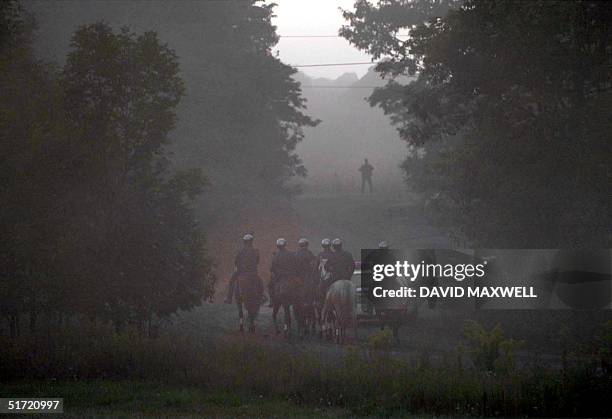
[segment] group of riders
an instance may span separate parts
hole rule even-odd
[[[343,241],[339,238],[332,240],[326,238],[321,241],[321,250],[316,257],[309,248],[309,241],[305,238],[299,238],[298,243],[298,248],[295,252],[288,249],[286,239],[280,237],[276,242],[277,251],[273,255],[270,268],[271,278],[268,286],[269,306],[273,306],[279,286],[292,278],[297,277],[306,283],[316,287],[322,286],[324,292],[335,280],[350,279],[355,269],[355,261],[351,253],[343,249]],[[255,282],[255,286],[263,296],[263,282],[258,273],[258,267],[260,259],[259,251],[253,246],[254,236],[246,233],[243,238],[243,246],[235,257],[235,270],[230,280],[226,303],[231,303],[234,298],[238,298],[240,294],[238,279],[242,276],[250,282]],[[321,272],[328,272],[323,279],[321,276]]]
[[[309,241],[305,238],[300,238],[297,243],[297,251],[289,250],[287,240],[279,237],[276,242],[276,251],[273,255],[270,267],[271,278],[268,286],[269,306],[274,308],[274,319],[279,306],[283,305],[287,295],[292,295],[293,300],[315,305],[324,298],[328,289],[334,282],[342,280],[350,280],[355,270],[355,261],[351,253],[343,249],[343,241],[339,238],[332,240],[326,238],[321,241],[321,250],[316,256],[309,248]],[[235,257],[235,270],[230,280],[228,292],[225,302],[231,304],[234,297],[239,305],[240,314],[242,319],[241,303],[251,295],[257,305],[256,310],[265,301],[263,281],[258,274],[258,267],[260,260],[260,254],[253,244],[254,238],[253,234],[245,234],[243,238],[243,246]],[[287,307],[283,308],[287,317]],[[254,323],[250,327],[254,331]],[[241,330],[243,326],[241,321]]]

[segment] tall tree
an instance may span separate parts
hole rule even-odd
[[[115,34],[107,24],[97,23],[81,27],[74,35],[71,50],[63,73],[66,107],[79,138],[78,171],[85,182],[75,185],[81,211],[74,215],[80,220],[78,235],[94,252],[82,252],[73,248],[67,255],[82,254],[82,264],[73,266],[78,270],[74,277],[87,280],[90,286],[84,293],[85,310],[94,310],[94,314],[110,315],[118,325],[130,317],[148,319],[153,314],[166,315],[180,308],[189,308],[212,295],[212,279],[204,251],[204,242],[195,220],[191,203],[203,186],[203,179],[198,171],[170,173],[168,160],[163,148],[175,123],[175,109],[184,91],[176,55],[166,45],[162,45],[153,31],[137,35],[125,29]]]
[[[283,63],[270,52],[279,39],[271,22],[274,5],[266,5],[254,0],[238,2],[213,2],[202,4],[202,21],[197,31],[205,42],[201,43],[198,55],[206,58],[205,64],[194,70],[184,107],[186,115],[180,135],[178,155],[205,164],[219,192],[241,196],[266,192],[277,194],[287,192],[287,181],[295,176],[304,176],[306,171],[295,151],[297,145],[303,138],[303,127],[313,126],[317,123],[304,114],[305,101],[302,97],[299,83],[291,79],[296,70]]]
[[[83,26],[75,33],[71,51],[62,73],[35,58],[31,46],[33,20],[16,5],[9,7],[2,3],[2,53],[0,57],[0,146],[4,162],[0,169],[0,199],[3,203],[0,218],[0,314],[9,318],[13,334],[17,333],[19,317],[26,312],[33,327],[39,312],[69,316],[81,313],[94,317],[113,320],[118,327],[130,320],[142,321],[192,307],[212,295],[214,282],[206,252],[204,238],[194,214],[194,199],[201,191],[204,180],[199,171],[172,172],[164,147],[175,122],[175,109],[183,93],[176,55],[151,32],[138,36],[126,29],[116,34],[105,23]]]
[[[54,245],[58,225],[62,218],[60,196],[64,190],[63,182],[67,177],[60,158],[66,150],[65,134],[69,131],[67,121],[61,110],[61,92],[56,81],[56,73],[53,68],[37,60],[32,52],[33,18],[22,10],[18,2],[3,2],[0,6],[1,34],[0,51],[0,153],[3,159],[0,168],[0,199],[2,206],[0,213],[0,307],[0,314],[8,317],[12,334],[18,333],[19,317],[26,312],[30,315],[30,326],[35,329],[37,314],[51,306],[51,297],[56,289],[51,279],[54,275],[52,249]]]

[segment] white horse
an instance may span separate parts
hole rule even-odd
[[[339,280],[331,284],[326,295],[324,305],[322,310],[323,318],[329,322],[330,329],[337,343],[344,343],[346,338],[346,331],[349,327],[353,328],[355,342],[357,339],[356,303],[356,292],[355,287],[350,280]]]

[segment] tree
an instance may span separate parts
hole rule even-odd
[[[439,215],[448,219],[476,245],[504,247],[606,246],[609,242],[611,198],[609,193],[611,144],[607,133],[611,127],[603,109],[609,108],[611,80],[609,69],[612,58],[610,51],[612,9],[608,3],[596,1],[548,2],[469,1],[445,2],[387,0],[376,6],[360,0],[354,13],[344,12],[350,24],[340,32],[354,44],[378,57],[389,57],[376,68],[385,75],[418,74],[418,81],[406,86],[392,82],[369,97],[371,104],[381,106],[398,126],[399,133],[412,149],[403,167],[414,187],[422,191],[444,193],[451,203]],[[392,35],[400,30],[409,31],[411,37],[401,42]],[[444,6],[448,14],[436,8]],[[404,10],[392,14],[388,10]]]
[[[56,73],[52,67],[37,60],[32,51],[33,18],[22,10],[17,2],[3,2],[0,7],[1,34],[0,59],[0,150],[3,160],[0,170],[0,200],[3,204],[0,213],[0,307],[0,313],[9,319],[11,335],[19,334],[19,318],[26,313],[30,315],[30,328],[35,329],[38,313],[49,308],[51,304],[50,299],[55,288],[51,279],[54,275],[52,248],[55,242],[56,227],[62,217],[61,205],[58,198],[63,189],[63,180],[67,179],[67,174],[59,162],[66,145],[64,140],[68,124],[61,111],[61,92],[55,79]]]
[[[69,234],[65,244],[75,243],[95,251],[86,253],[75,247],[66,253],[67,258],[79,253],[81,262],[73,265],[67,259],[64,264],[76,270],[72,277],[87,281],[88,288],[80,288],[82,306],[74,308],[94,316],[111,317],[119,328],[126,319],[149,320],[152,315],[165,316],[179,309],[188,309],[212,295],[214,282],[192,206],[193,200],[201,191],[204,180],[199,171],[170,173],[168,160],[163,148],[175,123],[175,109],[184,91],[176,56],[172,50],[159,42],[155,33],[148,32],[138,36],[126,29],[117,34],[105,23],[82,26],[75,34],[62,79],[67,111],[78,132],[77,169],[81,181],[72,186],[78,191],[75,217],[79,239],[74,242]]]
[[[168,153],[163,148],[174,125],[176,107],[183,93],[176,55],[151,32],[138,36],[125,29],[116,35],[109,26],[100,23],[82,27],[74,35],[72,50],[62,73],[35,58],[30,41],[34,21],[17,7],[2,5],[3,36],[0,60],[0,148],[5,162],[0,169],[0,195],[3,205],[0,217],[0,314],[9,318],[12,335],[18,334],[20,316],[28,313],[33,330],[39,313],[64,317],[84,314],[94,318],[113,320],[118,329],[127,321],[143,322],[194,306],[213,294],[214,279],[206,252],[204,238],[194,214],[193,204],[205,181],[199,170],[171,172]]]
[[[205,41],[201,43],[197,56],[205,58],[201,66],[194,70],[185,104],[184,126],[179,132],[177,155],[206,167],[219,195],[231,195],[238,200],[224,206],[224,211],[238,203],[245,196],[251,198],[262,194],[275,195],[288,193],[287,181],[295,176],[304,176],[307,172],[295,151],[297,145],[304,137],[303,128],[316,125],[316,121],[304,114],[305,101],[301,96],[300,84],[292,79],[295,69],[283,63],[270,52],[279,39],[271,22],[274,5],[264,5],[254,0],[239,2],[213,2],[202,4],[201,24],[198,28],[198,36]]]

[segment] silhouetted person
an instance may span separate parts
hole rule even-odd
[[[314,255],[308,248],[309,244],[308,240],[304,238],[300,238],[298,242],[299,249],[295,253],[297,275],[306,281],[311,281],[315,270],[315,266],[317,258]]]
[[[337,238],[332,241],[332,247],[333,251],[330,258],[325,265],[326,270],[330,271],[332,276],[331,280],[334,282],[340,280],[350,280],[355,270],[355,262],[350,252],[343,249],[343,244],[341,239]]]
[[[276,297],[276,288],[278,283],[288,279],[297,273],[295,254],[286,248],[287,241],[283,238],[279,238],[276,242],[277,250],[273,255],[271,263],[271,279],[269,283],[269,290],[270,300],[269,307],[273,307],[273,302]]]
[[[331,240],[327,238],[325,238],[321,241],[321,245],[322,251],[318,254],[317,259],[317,265],[320,267],[326,263],[331,257],[332,253],[333,253],[331,249]]]
[[[367,158],[366,158],[363,165],[358,169],[361,173],[362,182],[361,191],[362,195],[365,191],[366,182],[369,186],[369,190],[371,194],[373,190],[372,181],[372,174],[374,167],[370,165]]]
[[[230,280],[227,297],[226,298],[225,303],[230,304],[233,298],[236,294],[236,282],[240,274],[250,274],[257,278],[257,280],[261,281],[261,279],[257,277],[257,268],[259,261],[259,251],[253,247],[253,240],[254,238],[252,234],[246,234],[243,238],[243,247],[237,254],[235,258],[235,270]]]

